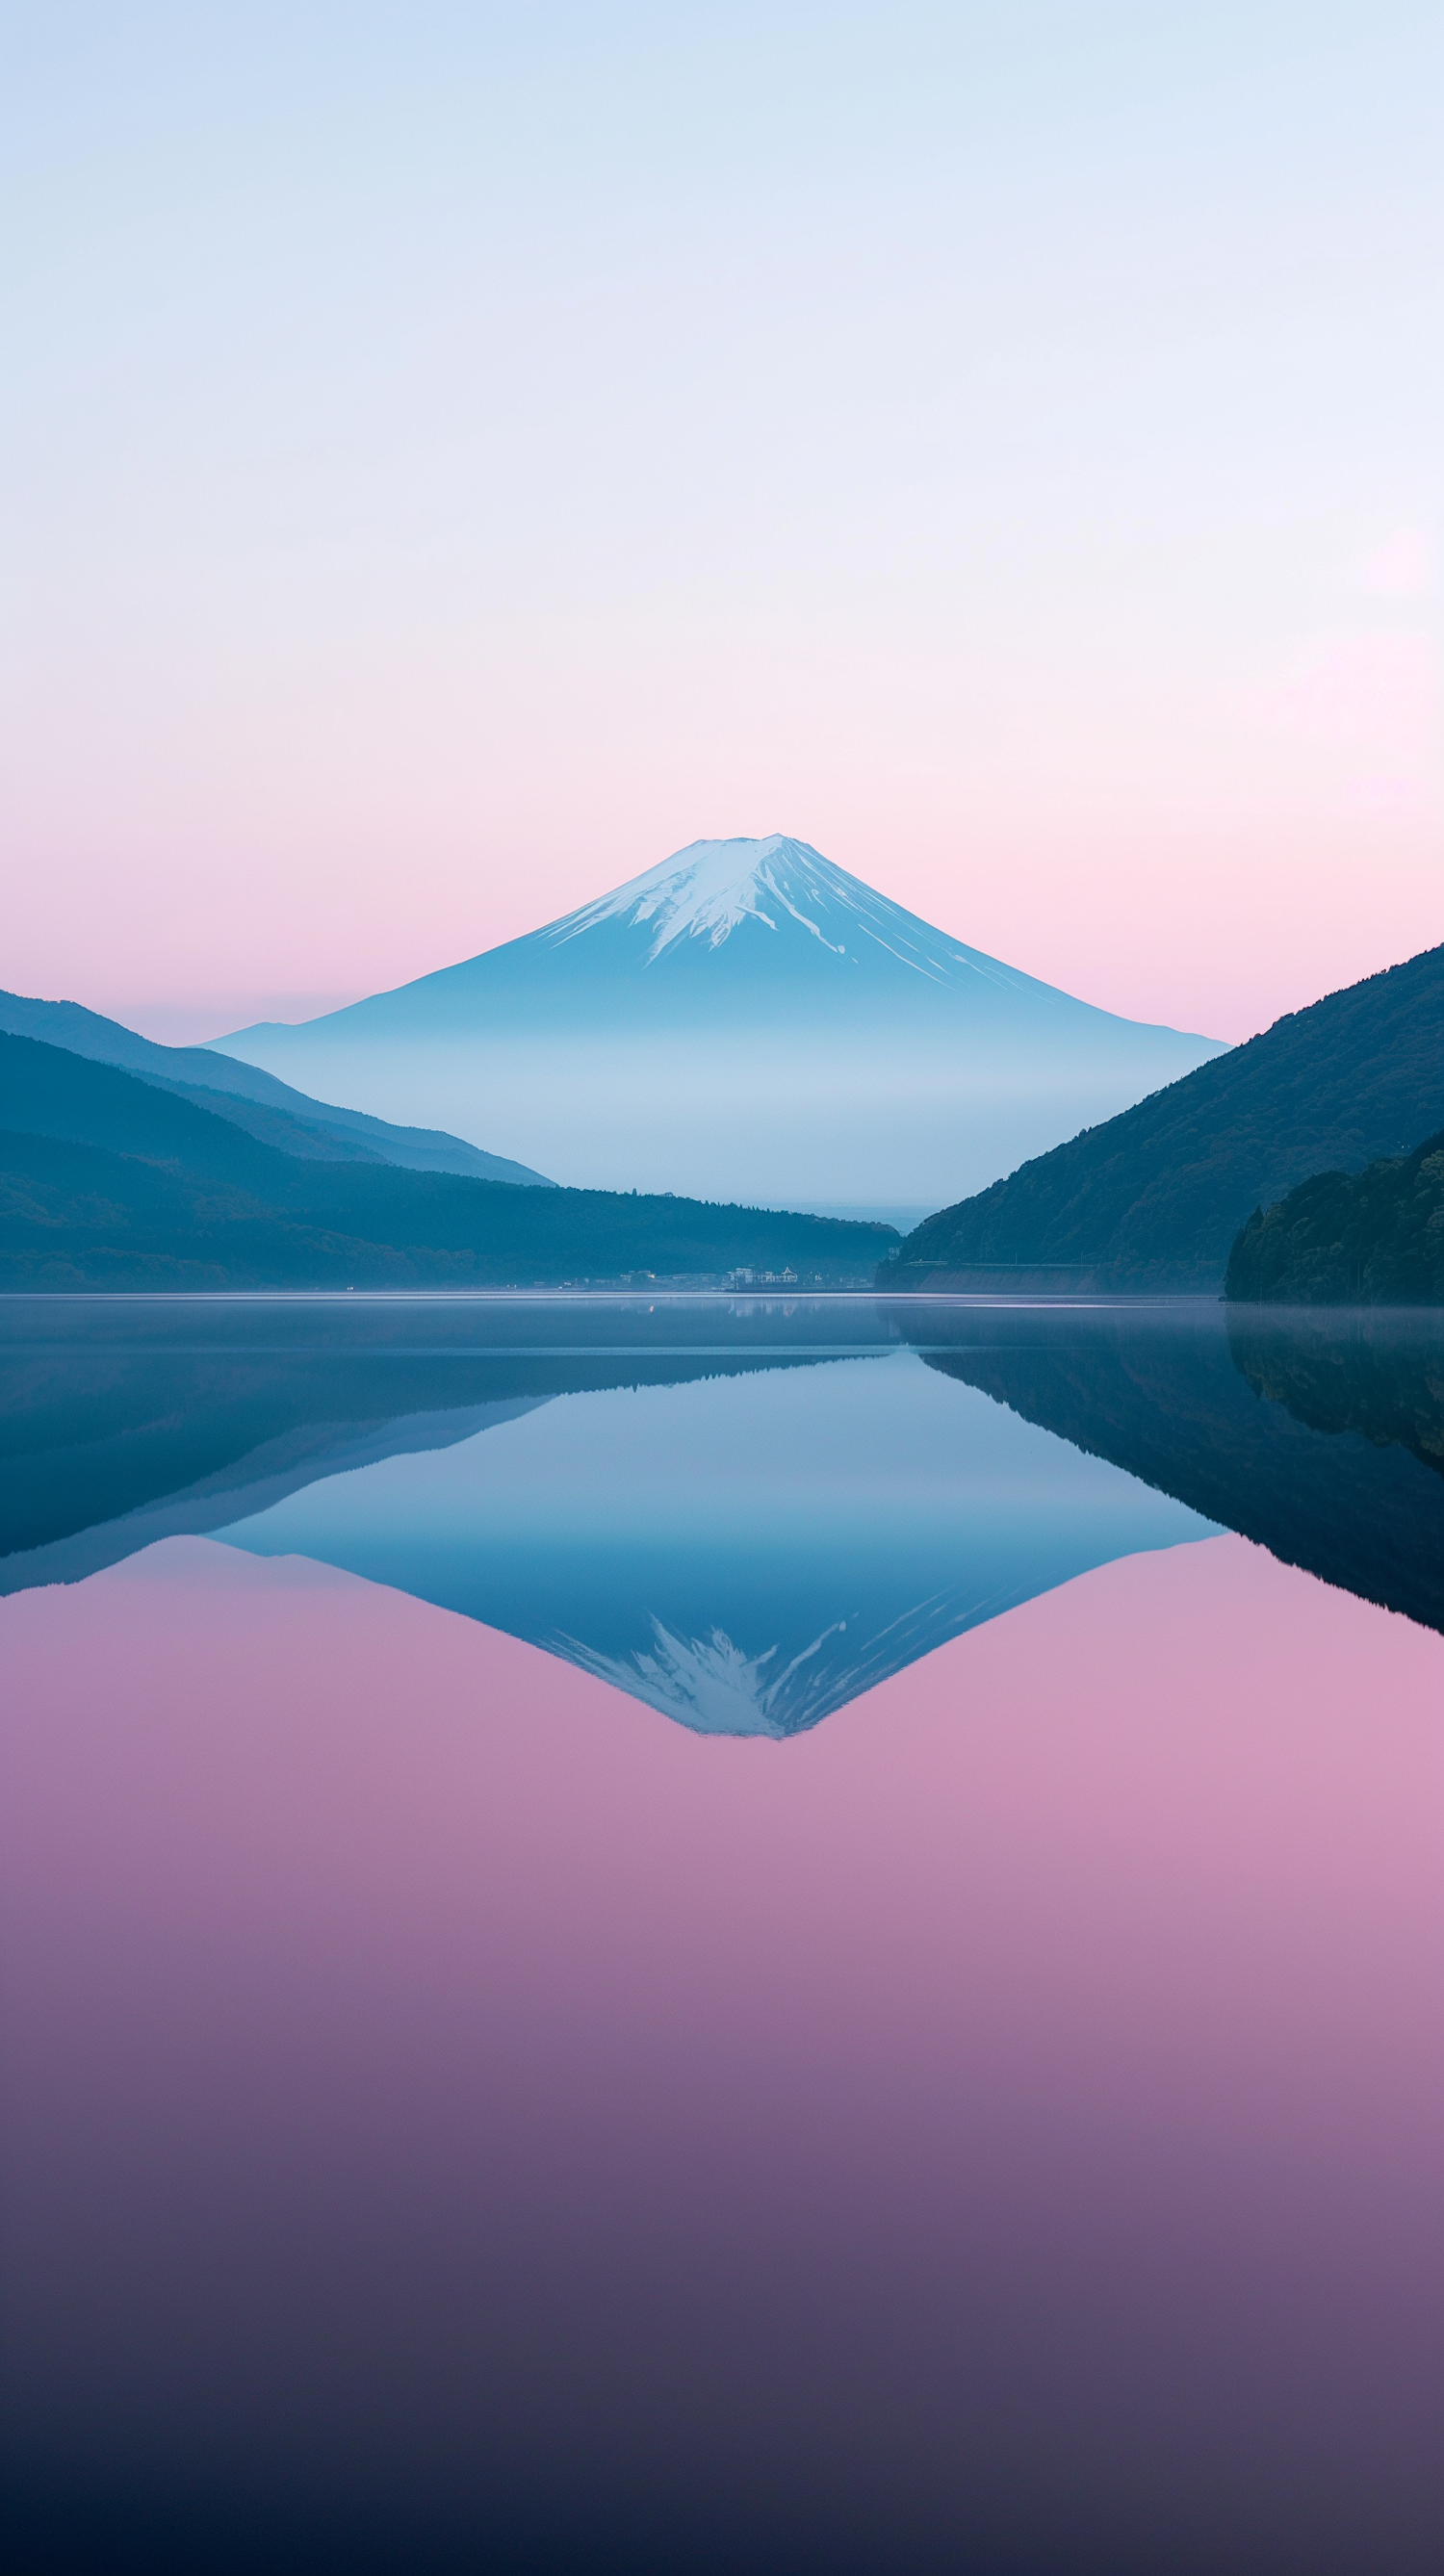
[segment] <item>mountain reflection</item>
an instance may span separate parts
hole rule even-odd
[[[300,1554],[413,1594],[561,1655],[698,1731],[791,1736],[965,1629],[1115,1557],[1237,1528],[1284,1558],[1433,1626],[1444,1626],[1444,1346],[1437,1326],[1413,1318],[1242,1317],[1213,1306],[1055,1310],[820,1298],[611,1303],[551,1300],[7,1300],[1,1317],[6,1469],[0,1590],[78,1579],[167,1535],[207,1532],[258,1555]]]
[[[303,1554],[458,1611],[562,1656],[702,1733],[794,1735],[963,1630],[1113,1557],[1209,1534],[1199,1516],[923,1369],[906,1349],[882,1344],[810,1366],[772,1366],[577,1392],[424,1457],[402,1453],[312,1484],[228,1530],[230,1542],[260,1555]]]

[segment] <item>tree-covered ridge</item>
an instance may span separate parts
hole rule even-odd
[[[1114,1118],[1029,1162],[991,1188],[924,1221],[884,1266],[880,1285],[920,1288],[971,1271],[1054,1265],[1088,1274],[1098,1285],[1208,1289],[1222,1284],[1232,1242],[1253,1207],[1269,1203],[1325,1168],[1356,1172],[1381,1157],[1405,1155],[1444,1118],[1444,950],[1444,944],[1302,1010]]]
[[[27,1038],[0,1035],[0,1288],[457,1287],[603,1282],[634,1275],[716,1277],[740,1267],[831,1282],[865,1279],[896,1236],[888,1226],[658,1196],[530,1187],[371,1163],[303,1161],[262,1142],[220,1116],[118,1069]]]
[[[1444,1134],[1441,1130],[1405,1158],[1380,1160],[1355,1176],[1335,1171],[1314,1175],[1267,1209],[1257,1207],[1235,1240],[1228,1264],[1224,1292],[1229,1299],[1303,1304],[1444,1303]]]

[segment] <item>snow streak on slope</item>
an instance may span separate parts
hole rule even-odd
[[[650,965],[683,938],[717,950],[746,922],[776,933],[792,921],[845,963],[861,964],[869,950],[883,952],[933,983],[955,982],[959,968],[1008,988],[1027,990],[1033,981],[947,938],[796,839],[776,834],[766,837],[699,841],[551,926],[542,936],[560,946],[609,920],[652,931],[646,961]]]

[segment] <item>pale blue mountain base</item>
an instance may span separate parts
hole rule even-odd
[[[427,1453],[393,1456],[324,1479],[218,1534],[255,1555],[314,1558],[476,1619],[562,1655],[702,1732],[794,1734],[957,1634],[1114,1558],[1216,1534],[1216,1524],[904,1353],[680,1385],[570,1394]]]

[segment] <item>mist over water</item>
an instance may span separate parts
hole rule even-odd
[[[23,1469],[0,1557],[0,2220],[5,2248],[0,2469],[12,2564],[32,2566],[428,2565],[1423,2571],[1438,2560],[1444,2347],[1444,1886],[1438,1869],[1444,1660],[1430,1578],[1439,1490],[1437,1326],[1279,1318],[1243,1333],[1212,1309],[1031,1311],[825,1300],[657,1304],[486,1300],[10,1301],[3,1319],[7,1438]]]

